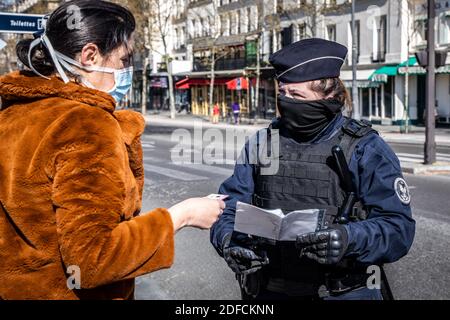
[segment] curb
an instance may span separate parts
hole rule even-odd
[[[424,174],[450,174],[450,163],[439,162],[437,163],[432,165],[428,165],[413,163],[401,163],[402,172],[415,175]]]

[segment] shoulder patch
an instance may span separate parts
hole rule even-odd
[[[406,205],[410,205],[411,199],[409,188],[405,180],[404,179],[399,177],[400,178],[395,179],[394,184],[394,188],[397,195],[401,202]]]

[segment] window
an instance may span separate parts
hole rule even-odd
[[[307,28],[305,23],[298,25],[298,30],[299,40],[306,39],[307,37],[307,31],[306,27]]]
[[[292,43],[293,41],[293,25],[288,26],[290,27],[284,28],[281,32],[281,43],[282,47],[284,47]]]
[[[236,13],[236,34],[240,34],[241,32],[241,15],[239,9]]]
[[[362,101],[362,116],[365,117],[370,117],[370,96],[369,92],[370,88],[363,88],[361,89]]]
[[[415,21],[416,36],[417,38],[416,39],[417,45],[424,44],[427,40],[427,28],[428,26],[426,18],[421,18]]]
[[[446,16],[448,15],[446,14],[440,19],[439,34],[439,43],[442,44],[446,44],[450,43],[449,31],[450,29],[450,16]]]
[[[251,9],[249,6],[246,10],[247,14],[246,19],[246,23],[247,29],[246,27],[246,32],[250,32],[251,31],[251,27],[250,20],[252,16],[251,13]]]
[[[183,25],[181,33],[181,46],[184,46],[185,44],[186,33],[186,29]]]
[[[327,39],[331,41],[336,41],[336,25],[334,24],[327,26]]]
[[[390,118],[392,117],[392,113],[393,101],[395,93],[395,83],[393,80],[394,77],[388,77],[388,81],[384,86],[384,118]]]
[[[236,16],[234,14],[230,14],[230,29],[229,34],[232,35],[234,34],[235,30],[235,24],[236,24],[235,20]]]
[[[385,14],[377,19],[375,19],[376,27],[374,30],[374,41],[373,56],[372,58],[373,62],[384,62],[386,53],[387,41],[387,18]]]

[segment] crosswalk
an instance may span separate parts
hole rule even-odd
[[[397,157],[399,158],[400,162],[419,163],[423,163],[424,161],[424,156],[420,154],[402,153],[396,153]],[[437,161],[448,162],[450,162],[450,154],[447,154],[437,153]]]
[[[144,161],[144,168],[146,177],[150,177],[155,175],[162,176],[168,178],[186,182],[193,181],[202,181],[211,179],[207,176],[215,175],[213,176],[221,176],[225,178],[231,175],[233,171],[232,169],[215,166],[211,165],[199,164],[189,164],[191,163],[177,165],[173,164],[168,165],[167,163],[159,163],[155,164],[153,161],[150,165],[149,161]],[[146,184],[150,181],[146,179]]]
[[[233,171],[232,166],[236,160],[232,159],[224,159],[219,163],[215,163],[212,165],[201,163],[179,163],[165,159],[162,159],[155,157],[151,153],[144,156],[144,164],[146,180],[146,183],[150,183],[149,177],[154,177],[154,176],[186,182],[193,181],[203,181],[219,176],[224,179],[232,175]],[[422,154],[415,154],[398,152],[396,153],[401,163],[423,163],[424,159]],[[143,151],[151,151],[156,149],[155,141],[147,140],[142,142]],[[437,161],[444,162],[450,162],[450,154],[437,153]],[[195,152],[199,150],[191,150]]]
[[[144,152],[150,152],[144,155],[145,184],[151,183],[152,177],[156,177],[170,179],[184,182],[195,181],[204,181],[209,179],[213,176],[219,176],[225,179],[233,174],[233,169],[229,167],[223,167],[223,165],[233,165],[236,161],[233,159],[224,159],[221,161],[217,161],[212,165],[202,163],[178,162],[160,158],[150,151],[157,150],[156,141],[149,139],[142,140],[142,145]],[[202,152],[198,150],[183,150],[186,152]],[[169,149],[169,153],[173,150]]]

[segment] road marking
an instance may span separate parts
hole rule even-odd
[[[188,168],[192,168],[192,169],[206,172],[225,176],[229,176],[233,173],[233,169],[228,168],[224,168],[211,165],[199,164],[191,163],[188,163],[184,164],[179,164],[182,166]]]
[[[420,159],[416,159],[412,158],[402,157],[398,156],[398,159],[402,162],[406,162],[419,163],[423,163],[423,158],[422,160]]]
[[[208,178],[203,176],[195,175],[191,174],[181,171],[167,168],[148,164],[145,164],[144,168],[147,175],[147,171],[150,176],[150,172],[156,173],[162,175],[175,179],[185,181],[193,181],[208,180]]]
[[[422,163],[424,159],[424,156],[420,154],[400,153],[396,153],[398,157],[401,161],[407,162]],[[445,154],[437,153],[437,155],[436,159],[439,161],[450,161],[450,156],[449,154]]]
[[[142,147],[145,148],[154,149],[155,147],[154,142],[153,144],[151,143],[142,143]]]
[[[231,168],[225,168],[212,165],[192,163],[191,162],[181,163],[173,162],[174,167],[179,167],[179,170],[183,170],[187,168],[208,173],[211,173],[228,177],[232,174],[234,170]],[[163,159],[151,158],[146,156],[144,160],[144,167],[147,168],[147,166],[152,166],[155,161],[160,161]]]

